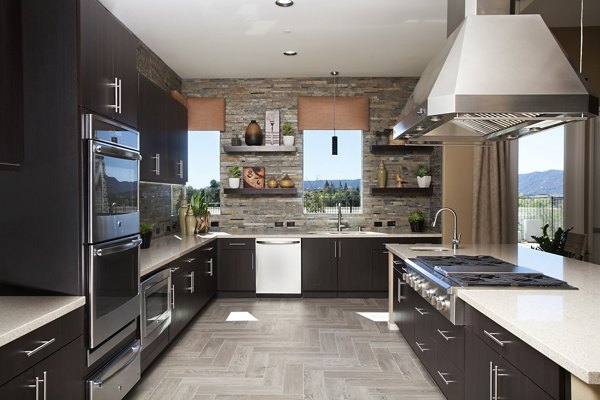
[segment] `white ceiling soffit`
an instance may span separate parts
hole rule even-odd
[[[292,7],[283,8],[275,5],[273,0],[224,1],[217,0],[99,0],[182,78],[271,78],[328,76],[330,71],[339,70],[345,77],[398,77],[419,76],[436,51],[442,46],[446,38],[446,0],[296,0]],[[295,50],[299,55],[292,57],[281,55],[285,50]]]

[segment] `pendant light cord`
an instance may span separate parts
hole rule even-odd
[[[580,17],[580,42],[579,63],[579,71],[580,75],[582,72],[583,54],[583,50],[584,28],[584,0],[581,0]]]
[[[333,103],[333,123],[334,137],[336,134],[336,78],[337,74],[334,74],[333,77],[334,90]]]

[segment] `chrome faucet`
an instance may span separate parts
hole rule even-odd
[[[443,211],[448,211],[452,213],[453,215],[453,231],[452,246],[453,252],[455,255],[461,238],[461,234],[457,234],[457,217],[456,212],[452,209],[447,207],[443,207],[436,212],[433,223],[432,222],[432,227],[436,226],[437,219],[439,214]]]
[[[342,222],[342,218],[341,203],[337,203],[337,231],[340,232],[342,231],[343,226]]]

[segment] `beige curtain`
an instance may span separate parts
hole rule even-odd
[[[494,142],[488,147],[479,147],[474,149],[473,204],[472,236],[474,244],[517,243],[518,182],[517,141]]]
[[[302,97],[298,97],[298,130],[334,130],[333,122],[334,118],[333,109],[334,106],[333,97],[327,96],[320,96]],[[356,96],[354,97],[337,97],[335,105],[336,113],[335,129],[339,130],[356,130],[369,131],[369,97],[364,97]]]

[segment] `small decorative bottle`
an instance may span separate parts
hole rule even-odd
[[[378,187],[381,188],[385,188],[387,183],[387,170],[382,160],[378,168],[377,173],[377,177]]]
[[[196,227],[196,218],[194,215],[193,210],[191,206],[189,206],[187,212],[185,219],[186,223],[186,235],[194,235]]]
[[[183,198],[181,202],[181,206],[180,206],[178,214],[178,218],[180,233],[182,234],[186,234],[186,216],[189,205],[186,198]]]

